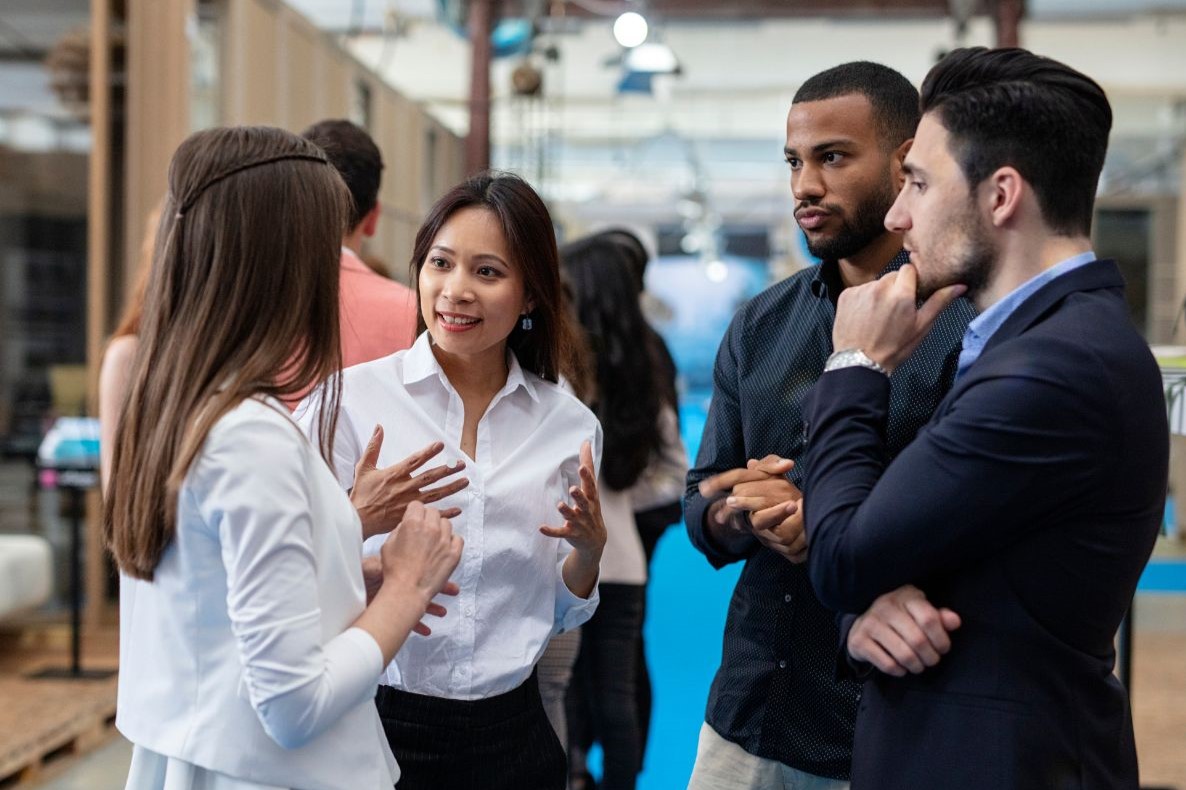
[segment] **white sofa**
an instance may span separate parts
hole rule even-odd
[[[52,591],[53,575],[51,546],[47,540],[38,536],[2,534],[0,538],[0,619],[36,608],[48,600]]]

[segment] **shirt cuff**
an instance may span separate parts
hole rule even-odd
[[[351,627],[329,642],[326,648],[326,656],[328,663],[341,668],[342,674],[338,680],[340,687],[349,688],[357,682],[359,690],[355,704],[360,704],[374,698],[378,686],[385,667],[381,648],[369,633],[359,627]]]
[[[553,635],[561,634],[578,627],[590,619],[599,604],[599,584],[595,584],[592,592],[587,599],[579,597],[569,589],[563,578],[564,557],[557,563],[557,580]]]

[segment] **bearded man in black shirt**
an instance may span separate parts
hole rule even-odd
[[[803,564],[808,549],[803,528],[803,469],[794,465],[804,453],[803,398],[821,375],[830,353],[836,302],[842,289],[870,282],[908,262],[900,238],[882,224],[902,184],[902,165],[919,120],[918,92],[901,74],[878,64],[856,61],[827,70],[808,79],[795,95],[787,120],[786,154],[797,221],[820,265],[801,271],[761,293],[738,311],[721,345],[714,370],[714,392],[696,465],[689,473],[684,515],[691,540],[715,568],[743,560],[745,564],[731,600],[723,643],[722,661],[712,686],[689,790],[741,790],[775,788],[834,790],[847,787],[860,686],[853,678],[837,674],[841,642],[835,616],[818,602]],[[891,457],[910,442],[952,384],[964,331],[975,312],[965,299],[950,305],[909,360],[894,371],[886,448]],[[933,608],[918,589],[905,586],[875,603],[885,649],[909,672],[934,663],[949,646],[945,633],[958,624],[951,613]]]

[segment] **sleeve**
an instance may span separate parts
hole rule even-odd
[[[688,472],[684,500],[684,519],[691,543],[707,558],[715,569],[751,556],[760,546],[756,539],[751,539],[749,548],[739,554],[727,552],[713,540],[704,522],[709,503],[699,492],[698,485],[702,480],[728,470],[745,466],[746,461],[739,399],[737,354],[745,313],[744,307],[734,318],[719,348],[714,367],[714,383],[713,394],[695,466]]]
[[[196,484],[190,489],[207,524],[216,528],[227,579],[227,609],[243,669],[243,682],[250,702],[267,734],[283,748],[298,748],[317,737],[352,709],[370,699],[383,668],[382,652],[372,636],[354,627],[323,642],[313,530],[332,526],[312,524],[308,476],[308,448],[294,427],[263,418],[236,425],[234,431],[212,432],[201,458]]]
[[[939,573],[948,574],[1000,551],[1090,490],[1091,471],[1113,452],[1105,444],[1110,432],[1104,393],[1086,393],[1055,370],[1039,370],[1020,361],[1009,374],[987,375],[969,383],[939,421],[930,423],[886,469],[882,441],[887,417],[889,384],[885,376],[860,367],[825,373],[808,397],[807,412],[810,429],[805,489],[814,492],[805,502],[809,574],[820,601],[837,612],[862,612],[881,594]],[[1036,355],[1062,354],[1058,369],[1091,364],[1064,347]]]
[[[578,597],[569,589],[563,578],[563,565],[573,548],[566,540],[557,540],[557,547],[555,603],[553,635],[557,635],[578,627],[591,618],[599,603],[599,586],[595,585],[592,594],[586,599]],[[603,447],[603,433],[600,424],[594,418],[592,426],[592,435],[586,437],[591,441],[594,460],[595,475],[599,480]],[[572,485],[580,484],[576,464],[564,470],[565,490]]]
[[[644,511],[673,502],[678,502],[684,489],[688,471],[687,451],[680,435],[677,415],[672,407],[664,406],[659,413],[659,425],[662,443],[659,454],[655,456],[630,491],[630,497],[635,511]]]
[[[334,437],[331,460],[332,470],[344,490],[349,491],[353,486],[355,467],[365,448],[365,444],[360,444],[349,410],[343,406],[339,410]],[[307,438],[317,448],[319,441],[320,422],[319,415],[321,399],[324,393],[324,384],[309,394],[295,409],[292,416]]]

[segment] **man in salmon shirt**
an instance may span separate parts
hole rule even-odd
[[[363,240],[374,235],[381,211],[378,195],[383,164],[379,149],[366,131],[347,120],[323,120],[307,128],[301,135],[323,149],[342,177],[353,199],[349,230],[342,241],[340,292],[340,320],[343,368],[383,357],[411,346],[415,338],[417,323],[416,295],[408,287],[373,272],[360,258]]]

